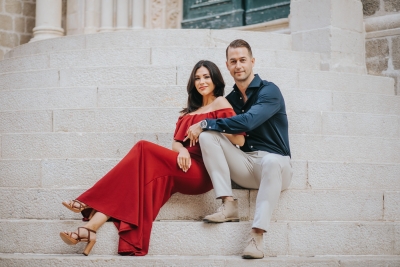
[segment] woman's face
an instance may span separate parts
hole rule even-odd
[[[212,80],[209,72],[208,69],[203,66],[196,71],[195,76],[195,86],[197,90],[203,97],[211,94],[212,95],[215,88],[215,86]]]

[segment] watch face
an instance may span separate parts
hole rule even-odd
[[[204,129],[205,128],[207,127],[207,121],[203,120],[202,122],[201,120],[200,127]]]

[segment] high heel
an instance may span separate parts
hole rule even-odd
[[[93,247],[96,242],[96,240],[95,239],[91,240],[90,235],[91,231],[92,232],[96,235],[96,231],[93,230],[85,227],[78,227],[78,233],[72,232],[60,232],[60,236],[61,238],[66,244],[71,245],[75,245],[80,242],[87,242],[87,244],[83,252],[84,256],[88,256]],[[88,232],[88,236],[87,238],[83,237],[80,236],[79,232],[81,228],[86,229]],[[72,237],[72,235],[76,235],[77,238]]]
[[[89,208],[89,206],[78,200],[72,200],[68,202],[64,201],[62,203],[65,207],[72,211],[76,213],[78,213],[84,210],[85,209]],[[75,204],[78,204],[78,207],[75,206]]]

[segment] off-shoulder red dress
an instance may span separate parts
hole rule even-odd
[[[192,162],[190,169],[185,173],[177,165],[177,152],[146,141],[139,141],[121,161],[92,187],[79,196],[78,200],[111,217],[119,232],[119,242],[118,253],[122,255],[129,255],[142,256],[148,254],[149,243],[152,225],[160,209],[174,193],[178,193],[193,195],[204,193],[212,189],[212,183],[203,163],[199,144],[190,148],[187,141],[183,144],[191,154]],[[228,108],[202,114],[186,115],[179,118],[176,124],[174,139],[183,142],[188,127],[206,118],[223,118],[235,115],[233,109]],[[84,210],[83,215],[87,214],[88,210]]]

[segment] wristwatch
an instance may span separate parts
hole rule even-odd
[[[206,120],[202,120],[200,123],[200,127],[204,130],[208,129],[207,128],[207,121]]]

